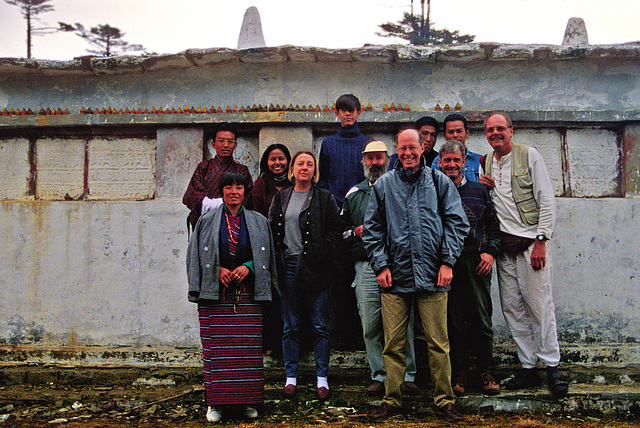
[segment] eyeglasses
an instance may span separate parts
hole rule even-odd
[[[235,143],[237,141],[234,139],[228,139],[220,138],[216,138],[215,142],[223,144],[225,143],[230,144],[230,145]]]
[[[485,129],[485,133],[494,133],[492,132],[497,131],[500,133],[505,132],[508,128],[503,126],[499,126],[497,127],[489,127]]]
[[[421,146],[407,146],[405,147],[397,147],[397,149],[396,149],[398,153],[407,152],[416,152],[420,150]]]

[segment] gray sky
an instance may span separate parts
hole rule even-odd
[[[39,15],[44,24],[57,26],[57,22],[81,23],[86,27],[108,24],[124,31],[127,42],[143,44],[151,53],[178,53],[190,48],[237,47],[238,35],[245,10],[252,5],[258,7],[262,20],[264,37],[268,46],[291,45],[336,48],[360,47],[365,44],[387,44],[400,43],[397,39],[376,37],[380,23],[400,20],[404,11],[410,10],[410,0],[201,0],[54,0],[55,11]],[[432,0],[431,20],[437,28],[445,28],[476,35],[476,42],[560,44],[569,17],[582,17],[586,22],[590,44],[607,44],[640,41],[640,26],[637,22],[640,12],[640,0],[455,0]],[[9,5],[2,0],[0,4],[0,57],[26,57],[26,25],[17,7]],[[66,60],[85,55],[88,44],[74,34],[66,33],[33,38],[33,54],[34,58]],[[421,1],[415,0],[416,14]]]

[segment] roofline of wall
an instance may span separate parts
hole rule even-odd
[[[0,130],[31,128],[95,127],[158,126],[213,125],[221,123],[228,123],[254,125],[305,125],[324,124],[337,122],[334,112],[280,112],[214,113],[143,114],[83,114],[45,115],[24,115],[0,116]],[[516,123],[535,123],[545,127],[561,126],[608,125],[619,123],[640,122],[640,110],[592,111],[574,110],[548,111],[517,110],[508,112]],[[410,123],[425,115],[432,116],[441,123],[446,116],[455,112],[407,111],[372,112],[366,111],[359,117],[359,124],[370,124]],[[461,111],[456,112],[465,116],[472,127],[478,127],[492,111]]]
[[[436,63],[441,62],[522,61],[556,61],[586,59],[621,60],[640,60],[640,41],[621,44],[576,46],[507,44],[493,43],[475,43],[455,45],[422,46],[404,45],[374,45],[348,49],[334,49],[314,47],[286,46],[245,49],[214,48],[208,49],[189,49],[181,53],[161,55],[103,57],[84,56],[68,61],[61,61],[30,59],[0,58],[0,74],[43,74],[47,75],[104,74],[135,74],[166,70],[208,66],[229,62],[260,64],[271,64],[291,62],[307,63],[330,62],[350,63],[355,62],[396,64],[418,62]]]

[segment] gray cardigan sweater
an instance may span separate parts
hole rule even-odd
[[[209,212],[199,218],[188,245],[186,264],[189,288],[188,297],[189,301],[197,303],[201,300],[209,300],[218,301],[220,294],[220,259],[219,255],[220,225],[222,220],[223,206]],[[244,214],[250,241],[255,272],[255,283],[254,300],[259,301],[270,301],[272,297],[272,287],[278,291],[277,284],[277,273],[275,253],[270,227],[265,217],[257,212],[244,209]]]

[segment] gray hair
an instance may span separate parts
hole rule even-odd
[[[450,140],[441,145],[440,152],[441,157],[446,153],[460,153],[464,159],[466,155],[466,150],[464,145],[460,142],[456,140]]]
[[[390,162],[390,158],[388,154],[388,152],[384,152],[386,160],[384,166],[388,168]],[[365,161],[365,158],[366,154],[365,155],[364,154],[361,162],[362,164],[366,169]]]

